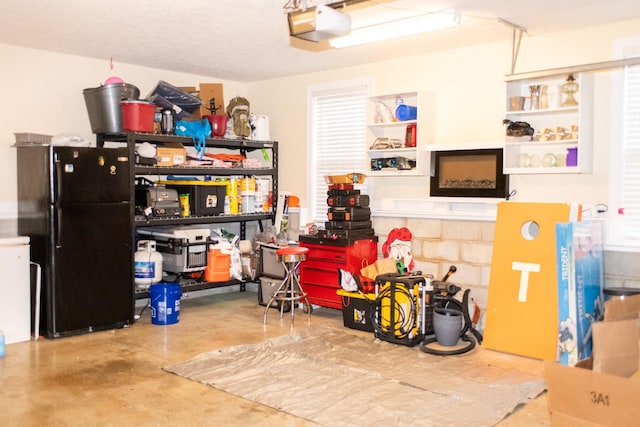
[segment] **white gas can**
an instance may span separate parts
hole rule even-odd
[[[135,284],[140,288],[145,288],[154,283],[159,283],[162,279],[162,255],[156,251],[156,241],[152,240],[139,240],[137,246],[137,250],[134,257],[134,270]]]

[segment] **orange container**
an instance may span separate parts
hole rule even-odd
[[[224,282],[230,280],[230,254],[224,254],[220,249],[213,248],[209,249],[207,265],[205,269],[205,280],[209,282]]]

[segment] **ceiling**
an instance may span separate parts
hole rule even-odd
[[[154,68],[170,70],[231,80],[248,82],[365,63],[440,50],[511,39],[512,27],[502,22],[498,18],[525,28],[530,36],[630,19],[640,18],[639,0],[535,0],[379,0],[377,7],[390,12],[392,8],[407,8],[428,11],[435,11],[453,7],[459,9],[462,15],[462,24],[454,29],[442,30],[428,34],[344,49],[329,49],[327,42],[315,43],[289,37],[285,5],[288,0],[111,0],[104,2],[81,0],[0,0],[0,43],[52,51]],[[324,4],[328,1],[317,0],[314,4]]]

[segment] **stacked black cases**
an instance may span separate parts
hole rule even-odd
[[[327,203],[328,207],[327,222],[325,222],[325,230],[321,231],[325,237],[330,238],[365,239],[374,237],[375,232],[372,226],[369,195],[360,194],[360,190],[353,189],[353,185],[337,184],[329,185]]]

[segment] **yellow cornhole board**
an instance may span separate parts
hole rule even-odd
[[[558,334],[558,298],[556,268],[556,249],[555,226],[557,222],[575,221],[580,219],[580,206],[576,204],[501,202],[498,207],[492,259],[483,345],[487,348],[547,360],[555,360]]]

